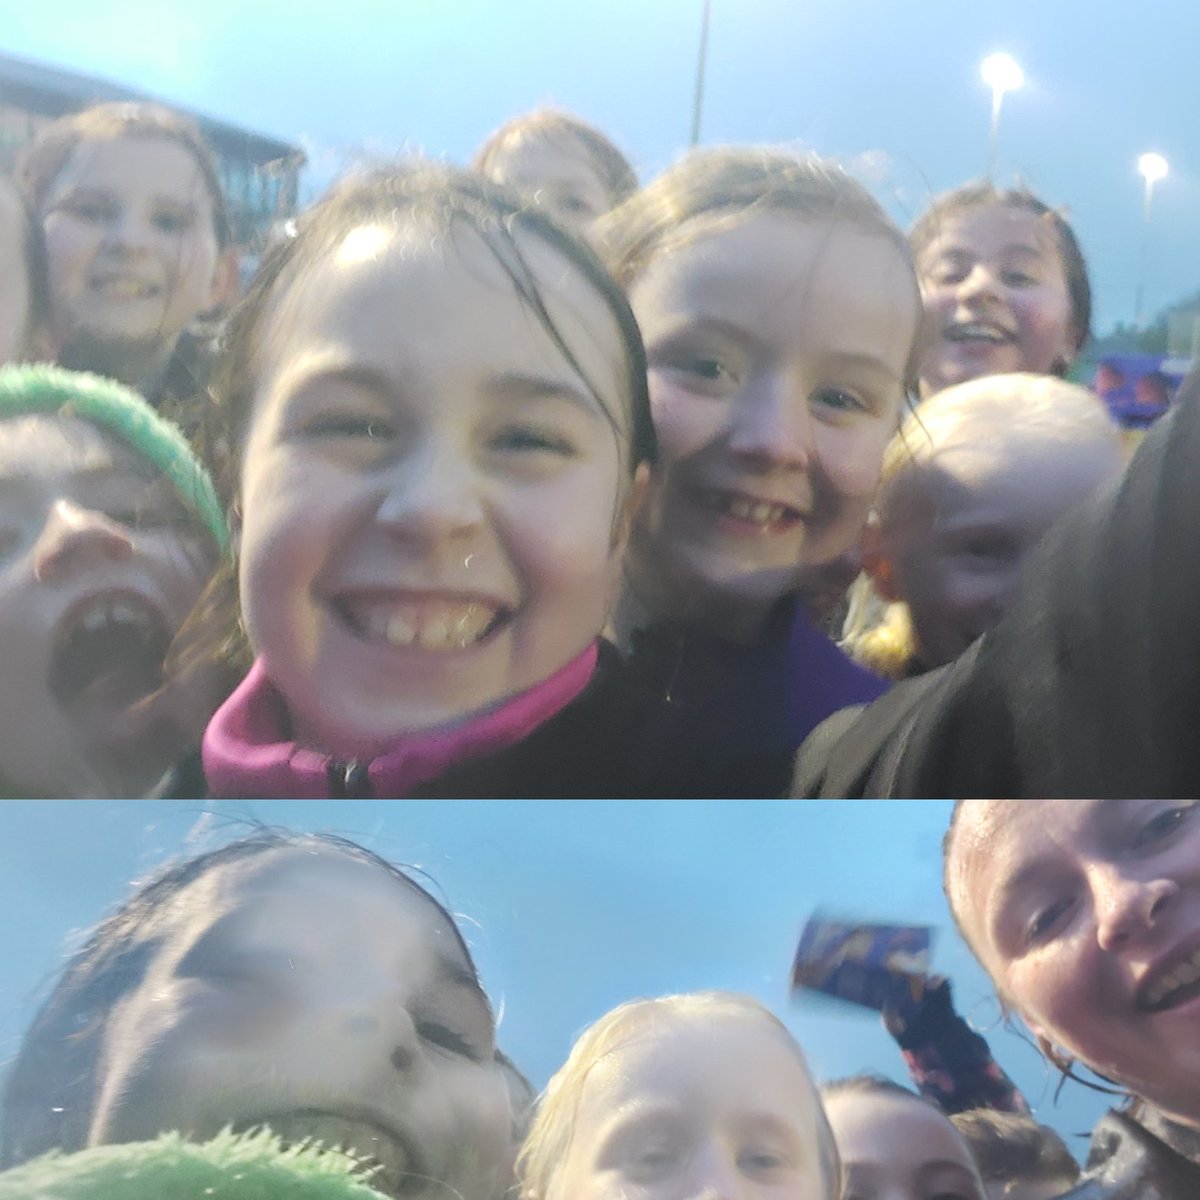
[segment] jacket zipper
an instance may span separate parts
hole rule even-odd
[[[369,774],[369,764],[356,759],[352,759],[344,763],[332,760],[327,767],[330,797],[336,799],[373,798]]]

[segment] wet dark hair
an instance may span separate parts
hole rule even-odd
[[[976,181],[938,195],[911,227],[908,237],[913,254],[916,259],[940,235],[944,221],[952,215],[984,206],[1001,205],[1028,212],[1044,220],[1053,233],[1067,288],[1076,355],[1091,337],[1092,292],[1087,264],[1077,237],[1063,213],[1047,204],[1026,188],[999,189],[989,182]],[[1070,364],[1063,364],[1062,375]]]
[[[615,206],[637,190],[638,179],[630,163],[610,139],[596,127],[569,113],[553,108],[540,108],[510,119],[492,132],[475,153],[470,168],[486,177],[492,177],[496,160],[506,152],[529,142],[575,142],[582,148],[595,170],[610,199],[610,206]]]
[[[1039,1125],[1031,1116],[980,1108],[951,1115],[950,1120],[966,1140],[985,1183],[1030,1182],[1063,1182],[1068,1189],[1080,1176],[1080,1167],[1059,1135],[1047,1126]]]
[[[24,1036],[5,1083],[0,1110],[0,1170],[55,1149],[71,1152],[85,1145],[100,1084],[99,1073],[107,1024],[117,1005],[140,985],[157,949],[156,925],[187,886],[216,869],[278,850],[301,849],[339,855],[385,871],[401,885],[432,904],[448,926],[474,977],[479,978],[474,961],[453,917],[434,896],[399,867],[357,843],[335,835],[265,827],[208,853],[169,863],[93,930],[84,945],[70,958]]]
[[[28,302],[27,325],[23,341],[27,347],[31,337],[48,319],[50,311],[48,272],[45,247],[40,224],[27,198],[13,179],[7,176],[0,176],[0,189],[9,191],[16,206],[21,229],[21,246],[26,273]]]
[[[189,154],[201,174],[211,202],[214,230],[219,247],[225,250],[233,239],[227,204],[214,155],[196,125],[171,109],[152,103],[120,102],[98,105],[61,117],[43,128],[25,149],[17,163],[17,180],[40,220],[50,190],[78,146],[90,142],[109,142],[128,138],[161,139],[177,144]]]
[[[222,366],[211,390],[213,400],[203,438],[211,459],[222,464],[218,490],[237,501],[240,454],[252,416],[257,377],[256,362],[276,296],[295,286],[304,273],[333,252],[351,231],[372,223],[398,227],[419,223],[447,236],[464,229],[480,237],[508,276],[522,301],[591,392],[612,427],[630,479],[640,464],[656,458],[657,445],[650,413],[645,352],[638,326],[625,296],[588,245],[513,192],[467,172],[413,158],[336,184],[323,200],[298,218],[294,234],[270,248],[250,289],[233,314],[226,331]],[[624,383],[629,407],[627,431],[623,436],[621,417],[589,378],[553,320],[549,301],[522,248],[521,241],[528,236],[556,250],[601,296],[613,320],[626,354]],[[231,559],[223,563],[193,613],[170,658],[171,669],[185,673],[206,662],[227,660],[249,667],[250,653],[238,615],[236,565]]]

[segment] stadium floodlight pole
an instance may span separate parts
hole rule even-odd
[[[1024,71],[1011,56],[1005,53],[994,53],[985,58],[981,65],[982,80],[992,89],[992,104],[988,154],[987,181],[993,183],[996,169],[999,123],[1003,97],[1006,92],[1018,89],[1025,83]]]
[[[709,29],[711,10],[711,0],[703,0],[700,43],[694,94],[690,145],[694,147],[698,144],[700,135],[704,85],[706,72]]]
[[[1147,268],[1153,192],[1156,183],[1167,176],[1169,168],[1167,160],[1159,153],[1149,152],[1140,156],[1137,163],[1137,169],[1144,181],[1143,210],[1143,224],[1135,304],[1134,323],[1136,328],[1141,328],[1142,324],[1144,291]]]

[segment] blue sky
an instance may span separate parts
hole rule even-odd
[[[944,802],[515,803],[359,802],[61,802],[0,803],[0,911],[7,913],[0,955],[0,1063],[8,1060],[74,938],[128,894],[129,884],[168,856],[204,849],[236,832],[230,823],[246,818],[349,835],[396,861],[425,868],[463,924],[490,995],[502,1013],[500,1042],[540,1087],[565,1056],[575,1034],[611,1006],[630,997],[712,987],[751,992],[785,1017],[823,1079],[871,1069],[905,1079],[901,1056],[874,1015],[820,1000],[788,1003],[787,982],[798,933],[813,910],[863,919],[931,924],[937,931],[933,966],[953,979],[959,1009],[986,1029],[995,1054],[1047,1122],[1069,1135],[1090,1130],[1103,1099],[1069,1083],[1057,1107],[1052,1100],[1055,1082],[1032,1047],[1002,1027],[990,986],[953,931],[940,887],[940,839],[950,812]]]
[[[906,222],[933,193],[984,170],[991,94],[979,79],[978,64],[986,53],[1005,48],[1025,66],[1029,86],[1004,101],[998,177],[1004,183],[1020,175],[1049,201],[1067,206],[1090,259],[1098,296],[1097,327],[1132,318],[1142,232],[1138,154],[1153,149],[1169,157],[1173,173],[1155,192],[1146,293],[1147,313],[1200,288],[1200,172],[1193,126],[1200,99],[1200,7],[1191,0],[1143,0],[1136,5],[1086,0],[1009,0],[997,5],[964,5],[961,0],[714,0],[703,141],[785,141],[856,161],[895,215]],[[311,145],[322,178],[363,148],[377,152],[413,146],[459,161],[502,119],[542,101],[566,105],[609,130],[646,176],[671,161],[687,141],[702,0],[337,0],[208,0],[202,5],[182,0],[53,0],[21,5],[5,4],[0,50],[106,76],[203,111]]]

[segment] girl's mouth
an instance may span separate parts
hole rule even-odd
[[[401,596],[365,593],[344,595],[334,599],[333,608],[357,636],[371,643],[439,652],[462,650],[485,641],[511,619],[511,610],[491,599],[480,596],[427,595]]]
[[[101,720],[114,718],[163,686],[163,662],[173,634],[161,612],[147,600],[131,592],[107,592],[86,599],[68,613],[55,634],[48,680],[51,694],[72,717]]]
[[[115,276],[99,276],[91,279],[89,285],[91,289],[102,297],[120,300],[140,300],[157,298],[161,293],[161,288],[154,284],[131,277],[113,275]]]
[[[1200,949],[1166,972],[1160,972],[1147,984],[1143,984],[1139,991],[1137,1006],[1144,1012],[1161,1012],[1184,1004],[1200,995]]]
[[[948,326],[943,335],[947,341],[958,343],[993,345],[1003,345],[1013,340],[1013,335],[1003,327],[987,322],[967,322]]]
[[[707,508],[733,520],[748,529],[764,534],[791,530],[805,520],[805,514],[789,504],[767,500],[737,491],[718,489],[706,489],[699,493],[701,502]]]
[[[398,1197],[421,1190],[429,1181],[412,1151],[397,1133],[371,1115],[311,1108],[279,1113],[236,1123],[235,1133],[266,1127],[287,1145],[309,1144],[347,1153],[362,1165],[365,1182],[387,1196]]]

